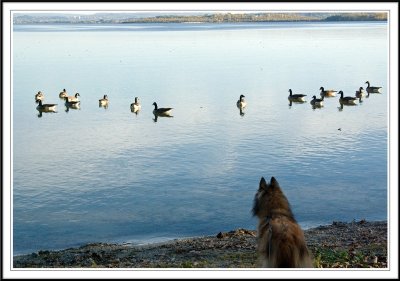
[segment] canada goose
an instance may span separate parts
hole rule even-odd
[[[56,108],[57,104],[43,104],[42,101],[43,100],[39,100],[37,101],[38,105],[36,108],[38,111],[45,112],[56,112]]]
[[[130,107],[132,112],[137,113],[141,108],[141,103],[140,105],[138,97],[135,97],[135,102],[133,103],[131,103]]]
[[[289,90],[289,94],[288,98],[290,101],[299,102],[304,102],[305,100],[305,96],[308,96],[304,94],[292,94],[292,90],[290,88]]]
[[[174,108],[158,108],[157,104],[155,101],[152,105],[156,106],[155,107],[153,111],[154,116],[155,115],[164,116],[168,116],[170,115],[170,111]]]
[[[349,96],[343,97],[343,91],[339,91],[339,93],[341,96],[339,99],[340,104],[351,105],[356,105],[357,98],[355,97],[351,97]]]
[[[324,90],[324,87],[320,87],[320,92],[321,90],[320,94],[321,96],[332,97],[336,96],[336,92],[338,91],[334,90]]]
[[[238,108],[242,108],[246,107],[247,104],[245,100],[244,99],[245,96],[244,95],[240,95],[239,100],[237,102],[237,106]]]
[[[65,97],[64,100],[65,98],[65,106],[73,108],[77,108],[75,109],[79,108],[80,104],[80,101],[71,101],[70,102],[69,97]]]
[[[370,82],[368,81],[364,82],[369,86],[366,87],[366,91],[369,93],[380,93],[382,88],[383,87],[378,87],[370,86]]]
[[[63,91],[59,93],[59,98],[64,98],[68,96],[68,95],[65,89],[63,89]]]
[[[106,95],[104,95],[102,99],[99,99],[99,106],[104,105],[106,105],[107,104],[109,100],[108,101],[108,96]]]
[[[78,95],[79,96],[81,95],[78,93],[76,93],[75,96],[67,96],[69,102],[70,100],[71,102],[74,101],[79,101]]]
[[[364,91],[363,87],[360,87],[359,90],[356,91],[355,94],[357,98],[360,98],[366,96],[366,92]]]
[[[324,96],[320,99],[317,99],[315,95],[311,98],[313,98],[310,102],[311,105],[315,107],[321,107],[323,106]]]
[[[35,96],[35,101],[41,100],[42,102],[44,99],[44,95],[40,90]]]

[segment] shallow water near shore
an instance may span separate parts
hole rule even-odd
[[[337,221],[366,220],[387,220],[388,176],[387,152],[388,142],[388,43],[386,23],[302,23],[219,25],[161,25],[87,26],[83,25],[29,26],[15,26],[13,36],[12,153],[13,254],[28,253],[42,249],[61,249],[93,242],[131,242],[160,241],[173,238],[209,235],[238,228],[256,229],[257,220],[250,213],[261,176],[276,178],[290,202],[297,221],[304,229]],[[368,80],[374,85],[382,87],[382,94],[370,94],[357,105],[340,107],[338,97],[326,98],[324,107],[313,109],[309,102],[314,94],[319,97],[319,87],[333,88],[351,96]],[[38,113],[33,97],[39,90],[45,94],[44,103],[58,103],[58,113]],[[81,109],[67,109],[58,95],[64,87],[70,95],[80,92]],[[160,107],[173,107],[172,118],[154,118],[152,102],[157,102]],[[288,105],[288,89],[307,95],[305,103]],[[138,96],[143,106],[138,114],[131,113],[129,106]],[[235,103],[243,93],[248,104],[241,115]],[[110,101],[107,109],[99,107],[98,100],[107,94]]]

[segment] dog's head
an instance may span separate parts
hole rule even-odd
[[[259,189],[255,195],[253,207],[252,212],[254,216],[263,217],[270,216],[275,211],[280,211],[291,213],[290,209],[289,204],[278,183],[276,179],[272,176],[269,184],[265,181],[264,177],[262,177],[259,184]]]

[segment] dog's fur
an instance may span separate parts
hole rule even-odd
[[[303,231],[297,223],[292,212],[288,201],[275,178],[272,176],[270,184],[267,184],[263,176],[260,181],[259,188],[254,198],[253,215],[259,217],[258,230],[258,246],[259,258],[262,267],[285,268],[312,267],[312,259],[306,245]]]

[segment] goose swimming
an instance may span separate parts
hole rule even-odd
[[[290,101],[299,102],[305,102],[305,96],[308,96],[304,94],[292,94],[292,90],[290,89],[289,89],[289,94],[288,98]]]
[[[157,103],[155,102],[151,105],[154,105],[155,109],[154,107],[153,114],[163,116],[161,115],[166,115],[166,116],[170,115],[170,111],[174,108],[158,108]]]
[[[131,103],[130,107],[132,112],[137,113],[141,108],[141,103],[140,105],[138,97],[135,97],[135,101],[132,103]]]
[[[68,96],[67,91],[66,93],[66,89],[63,89],[63,91],[59,93],[59,98],[64,98]]]
[[[71,102],[74,101],[79,101],[78,95],[79,96],[81,95],[78,93],[76,93],[75,96],[67,96],[69,102],[70,100]]]
[[[43,105],[42,100],[39,100],[37,101],[38,105],[36,108],[38,111],[45,112],[56,112],[56,110],[57,104],[44,104]]]
[[[35,101],[41,100],[42,102],[44,99],[44,95],[40,90],[35,96]]]
[[[365,97],[366,95],[366,93],[363,87],[360,87],[359,90],[356,91],[355,94],[357,98]]]
[[[108,101],[108,96],[106,95],[104,95],[102,99],[99,99],[99,107],[103,107],[101,106],[106,107],[108,105],[109,99]]]
[[[370,87],[370,82],[368,81],[364,82],[369,86],[366,87],[366,91],[369,93],[380,93],[382,88],[383,87],[371,86]]]
[[[73,108],[79,108],[80,104],[80,101],[71,101],[70,102],[69,97],[65,97],[64,100],[65,98],[65,106]]]
[[[320,99],[317,99],[315,95],[311,98],[313,98],[310,102],[311,105],[315,107],[321,107],[323,106],[324,96]]]
[[[332,97],[336,96],[337,91],[335,90],[325,90],[324,87],[320,87],[320,95],[326,97]]]
[[[339,91],[339,94],[342,96],[339,98],[339,102],[342,104],[349,105],[356,105],[357,98],[356,97],[352,97],[348,96],[344,97],[343,91]]]

